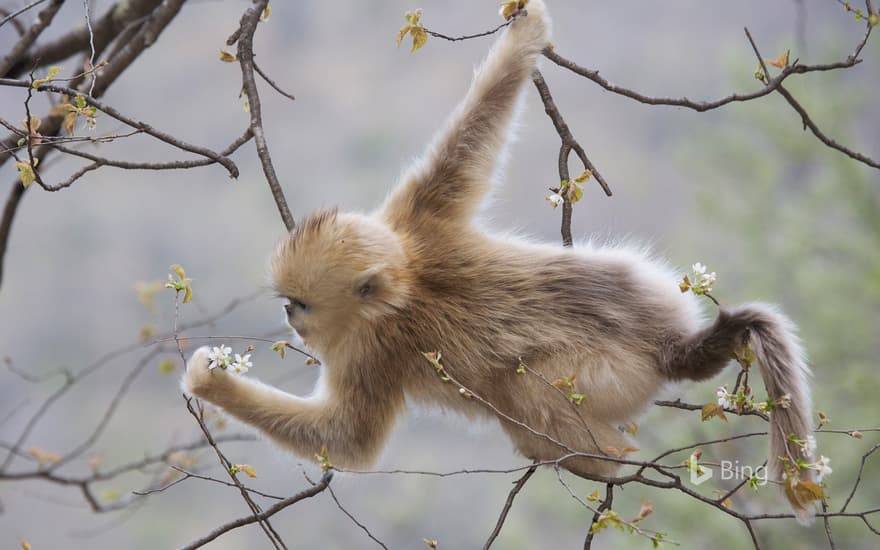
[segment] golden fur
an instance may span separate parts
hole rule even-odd
[[[382,207],[369,216],[325,210],[307,219],[277,246],[272,262],[273,283],[279,294],[290,299],[288,322],[321,357],[326,367],[313,397],[294,397],[257,381],[207,369],[207,347],[195,352],[183,380],[184,391],[216,404],[302,457],[311,458],[325,446],[333,463],[345,467],[366,467],[378,454],[406,400],[438,404],[476,417],[496,414],[477,399],[463,397],[454,383],[442,383],[422,352],[440,351],[447,373],[502,413],[549,437],[538,435],[501,417],[501,425],[521,453],[530,459],[553,460],[565,455],[568,448],[595,456],[571,458],[562,465],[584,476],[613,475],[619,464],[603,458],[608,447],[622,449],[631,444],[618,427],[639,414],[668,380],[709,378],[722,370],[734,349],[747,340],[758,355],[771,397],[792,395],[792,408],[773,413],[770,467],[779,478],[779,455],[804,456],[784,442],[790,432],[803,439],[811,428],[809,393],[801,351],[786,319],[766,306],[754,305],[723,311],[714,324],[703,328],[695,296],[679,292],[674,274],[641,252],[609,247],[562,248],[496,237],[476,229],[472,219],[489,184],[520,94],[549,38],[549,22],[542,0],[530,0],[526,10],[502,33],[477,74],[467,95],[420,163],[408,172]],[[574,374],[577,391],[586,395],[582,405],[575,407],[547,383]],[[543,377],[515,373],[520,359]]]

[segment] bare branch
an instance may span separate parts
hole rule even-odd
[[[0,75],[5,75],[22,54],[28,49],[51,23],[54,17],[64,2],[64,0],[52,0],[49,6],[42,10],[38,15],[36,22],[21,36],[19,40],[5,56],[0,63]],[[10,19],[46,0],[38,0],[26,6],[17,12],[5,18],[0,22],[0,26]]]
[[[71,31],[44,45],[38,47],[16,60],[15,64],[0,76],[9,77],[19,76],[31,69],[54,64],[82,52],[86,52],[90,47],[90,37],[88,27],[82,26]],[[94,40],[96,51],[101,51],[121,33],[131,22],[143,19],[161,5],[164,0],[131,0],[129,1],[119,1],[108,8],[104,14],[93,26]]]
[[[473,34],[454,37],[430,30],[426,28],[425,32],[431,36],[452,42],[469,40],[472,39],[488,36],[496,33],[502,29],[508,26],[513,22],[514,18],[512,18],[490,30]]]
[[[313,497],[327,489],[332,478],[332,472],[327,472],[318,483],[307,489],[283,500],[254,516],[246,516],[217,527],[205,536],[187,545],[180,548],[180,550],[194,550],[203,546],[216,539],[222,535],[234,529],[260,521],[264,521],[280,511],[302,500]]]
[[[218,161],[211,159],[185,160],[161,162],[138,162],[114,160],[63,146],[55,143],[44,144],[66,154],[93,161],[92,163],[81,168],[72,174],[65,180],[54,185],[43,184],[43,188],[49,191],[56,191],[70,186],[86,173],[105,166],[113,167],[130,170],[155,170],[159,171],[187,169],[214,164]],[[223,157],[227,157],[252,138],[252,134],[249,128],[239,138],[218,154]]]
[[[853,52],[844,60],[831,63],[811,65],[801,65],[796,61],[783,69],[778,76],[771,78],[763,59],[758,52],[756,45],[746,29],[746,33],[762,67],[766,85],[760,90],[749,93],[735,93],[716,100],[708,101],[694,101],[687,98],[651,97],[624,87],[615,85],[599,75],[599,71],[587,69],[557,54],[554,49],[549,47],[544,50],[544,56],[560,66],[591,80],[610,92],[618,94],[648,105],[663,105],[683,107],[702,112],[718,108],[733,102],[741,102],[753,100],[767,95],[777,90],[800,115],[805,128],[809,128],[816,137],[827,146],[839,151],[856,160],[875,168],[880,168],[880,162],[840,144],[823,133],[811,119],[808,113],[794,98],[781,83],[791,75],[850,68],[861,62],[859,57],[871,33],[872,27],[869,22],[865,33]]]
[[[0,21],[0,28],[8,22],[11,21],[16,24],[16,18],[20,15],[26,12],[42,3],[47,0],[35,0],[13,12],[8,12],[4,9],[5,16]]]
[[[215,483],[231,487],[238,487],[233,483],[208,476],[198,474],[177,466],[171,465],[172,469],[184,475],[160,487],[155,488],[143,491],[136,491],[133,493],[141,496],[145,496],[156,493],[163,492],[167,489],[172,487],[188,479],[198,479]],[[285,498],[278,496],[269,494],[247,487],[245,488],[249,492],[267,498],[275,500],[282,500]]]
[[[270,85],[277,92],[281,95],[291,100],[295,100],[294,95],[289,93],[285,91],[272,79],[260,69],[259,65],[254,61],[253,64],[254,69],[258,75],[262,77],[264,81]]]
[[[254,4],[246,10],[241,19],[239,29],[231,36],[227,42],[230,46],[237,41],[237,57],[242,71],[243,90],[247,97],[250,115],[250,127],[254,135],[258,155],[266,178],[280,215],[284,224],[288,231],[292,231],[295,226],[295,222],[290,211],[280,183],[278,179],[272,162],[264,132],[263,126],[261,104],[254,76],[254,64],[253,37],[262,14],[268,4],[268,0],[254,0]]]
[[[11,184],[0,222],[0,286],[2,286],[4,271],[5,259],[13,222],[22,198],[27,189],[17,179]]]
[[[131,118],[112,107],[92,97],[84,95],[77,89],[49,84],[45,84],[35,88],[39,91],[47,91],[82,97],[88,105],[93,107],[119,121],[176,148],[205,157],[224,166],[229,173],[230,177],[237,178],[239,174],[238,168],[232,160],[221,154],[204,147],[191,144],[163,131],[159,130],[144,122]],[[32,83],[28,81],[12,79],[0,79],[0,86],[8,86],[32,89]]]
[[[793,109],[799,114],[804,125],[807,128],[823,143],[829,147],[843,153],[851,158],[874,168],[880,169],[880,161],[875,160],[861,153],[855,151],[839,143],[822,132],[811,118],[806,110],[793,96],[786,88],[781,85],[776,89],[786,100]]]
[[[880,443],[874,445],[871,449],[862,455],[858,472],[853,486],[851,491],[840,510],[841,513],[845,512],[856,492],[861,482],[866,460],[880,448]]]

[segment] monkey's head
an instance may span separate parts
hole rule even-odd
[[[277,245],[271,261],[271,276],[276,293],[286,300],[285,311],[288,324],[312,347],[319,351],[325,351],[355,331],[403,308],[407,302],[409,283],[406,254],[400,239],[391,229],[376,219],[362,215],[329,210],[319,212],[306,219]]]

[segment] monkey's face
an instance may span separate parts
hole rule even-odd
[[[383,224],[365,216],[354,214],[340,214],[331,211],[318,213],[307,219],[277,246],[272,261],[272,279],[277,294],[285,299],[284,312],[287,322],[308,345],[319,351],[325,351],[340,343],[349,335],[404,306],[407,294],[406,260],[399,238]]]

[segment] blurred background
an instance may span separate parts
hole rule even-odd
[[[642,105],[608,92],[543,60],[543,73],[569,126],[615,191],[609,199],[591,181],[573,216],[575,237],[643,242],[684,269],[699,260],[718,273],[715,295],[726,304],[760,299],[779,304],[799,323],[814,369],[815,404],[840,428],[878,427],[876,358],[880,352],[880,174],[820,144],[778,94],[705,113]],[[193,280],[195,301],[182,309],[182,322],[194,321],[266,286],[266,257],[284,229],[249,143],[233,156],[242,173],[235,182],[218,166],[159,174],[103,169],[52,195],[35,187],[25,196],[13,228],[0,295],[0,353],[29,374],[85,367],[106,352],[136,341],[145,324],[167,332],[172,324],[173,294],[164,290],[145,308],[134,285],[164,280],[169,264],[182,263]],[[273,15],[256,34],[257,62],[297,100],[291,103],[260,82],[267,139],[295,218],[325,205],[367,211],[375,207],[466,91],[472,72],[494,38],[451,43],[433,38],[414,55],[394,42],[405,11],[421,7],[426,28],[451,35],[476,33],[498,25],[497,3],[445,0],[342,3],[311,0],[273,4]],[[767,59],[791,49],[791,57],[809,63],[843,60],[865,32],[834,0],[711,2],[549,2],[556,51],[620,84],[650,95],[708,99],[757,88],[754,57],[742,29],[747,25]],[[190,142],[221,150],[246,128],[238,65],[221,63],[217,56],[248,4],[242,1],[193,1],[104,98],[108,104]],[[190,479],[142,501],[136,513],[91,514],[75,488],[64,489],[38,481],[0,484],[0,547],[13,547],[24,538],[35,548],[173,548],[248,512],[234,489]],[[391,548],[420,548],[423,538],[436,539],[444,549],[481,547],[494,525],[514,475],[440,477],[339,475],[332,484],[342,504]],[[559,140],[532,86],[505,172],[484,215],[487,226],[559,243],[559,214],[543,198],[555,183]],[[496,424],[475,425],[443,412],[415,408],[400,422],[378,467],[446,471],[464,468],[523,466]],[[178,390],[179,371],[162,373],[158,356],[135,383],[95,447],[108,468],[200,436]],[[873,37],[855,69],[792,78],[786,85],[830,136],[876,159],[879,155],[880,39]],[[497,548],[580,548],[592,516],[561,487],[552,471],[540,471],[520,494],[497,543]],[[749,537],[741,524],[678,493],[630,485],[615,495],[614,510],[632,519],[644,497],[657,508],[644,525],[689,548],[747,548]],[[56,404],[25,445],[61,453],[71,450],[98,423],[121,380],[146,350],[140,349],[114,360]],[[324,494],[279,513],[272,522],[292,548],[369,548],[372,543]],[[753,417],[700,423],[698,413],[653,407],[641,418],[636,458],[647,459],[668,448],[765,428]],[[255,488],[286,496],[307,486],[296,460],[261,441],[225,445],[229,459],[256,467]],[[0,369],[0,419],[0,441],[11,441],[60,379],[34,386]],[[281,304],[266,290],[234,313],[189,335],[281,335]],[[852,485],[861,455],[879,440],[875,432],[859,441],[844,435],[818,435],[820,452],[832,458],[829,490],[832,508],[840,508]],[[295,355],[283,360],[261,344],[254,353],[253,375],[293,392],[308,393],[318,373]],[[821,524],[803,528],[789,520],[758,523],[759,538],[766,547],[824,547]],[[137,136],[100,147],[100,155],[130,160],[172,160],[182,154]],[[757,465],[766,457],[766,441],[760,437],[704,450],[707,457]],[[733,367],[713,382],[669,388],[664,395],[700,404],[714,400],[714,387],[735,382]],[[841,548],[875,548],[877,543],[858,518],[831,524]],[[733,506],[751,513],[788,511],[775,489],[735,496]],[[850,508],[857,511],[880,504],[880,462],[875,457]],[[210,546],[219,549],[256,548],[269,544],[254,526],[230,532]],[[107,500],[145,487],[151,476],[135,473],[100,486]],[[0,89],[0,117],[22,120],[23,90]],[[648,541],[612,530],[599,535],[596,548],[648,547]],[[50,31],[59,34],[82,22],[81,2],[65,5]],[[41,173],[48,182],[64,180],[79,162],[56,157]],[[19,183],[11,162],[0,176],[0,196]],[[201,452],[198,465],[223,478],[212,453]],[[582,498],[601,486],[565,476]],[[7,51],[16,37],[9,27],[0,30],[0,51]],[[98,116],[98,133],[119,130],[108,117]],[[706,494],[730,486],[714,480],[699,489]],[[85,461],[67,467],[71,475],[88,473]],[[93,13],[100,14],[110,2],[97,1]],[[231,422],[220,433],[245,431]]]

